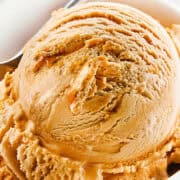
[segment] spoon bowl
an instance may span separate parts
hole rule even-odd
[[[19,50],[14,56],[8,59],[4,60],[0,60],[0,81],[3,78],[5,73],[10,70],[15,69],[18,65],[20,61],[23,54],[22,50]],[[76,4],[79,0],[71,0],[63,7],[65,8],[69,8]]]

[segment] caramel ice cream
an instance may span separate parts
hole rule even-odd
[[[165,29],[157,22],[149,16],[129,6],[110,3],[89,3],[68,9],[61,9],[54,12],[51,18],[38,34],[29,41],[24,49],[24,54],[19,66],[13,74],[7,74],[1,83],[0,102],[0,150],[2,158],[1,168],[5,168],[7,173],[2,174],[0,169],[0,176],[22,179],[137,179],[167,178],[166,169],[168,164],[172,162],[180,162],[179,137],[179,119],[180,101],[178,93],[180,80],[179,78],[180,66],[178,52],[172,40]],[[173,34],[170,29],[172,37],[178,41]]]

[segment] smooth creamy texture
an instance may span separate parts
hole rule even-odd
[[[12,171],[15,176],[21,179],[27,178],[32,179],[38,178],[55,179],[66,177],[77,179],[107,179],[119,177],[140,179],[142,174],[146,178],[166,176],[167,152],[170,152],[169,161],[177,161],[179,134],[178,124],[179,102],[178,92],[179,84],[179,58],[174,45],[164,28],[150,17],[135,9],[124,5],[105,3],[91,3],[66,10],[59,10],[53,13],[52,17],[34,38],[26,45],[21,63],[13,75],[7,75],[1,84],[4,96],[1,101],[0,120],[1,126],[0,135],[1,139],[0,150],[5,163]]]
[[[175,124],[177,113],[176,91],[177,77],[175,76],[178,66],[178,56],[173,45],[164,29],[156,22],[151,18],[136,10],[127,6],[103,4],[91,4],[82,6],[68,10],[61,10],[55,13],[48,23],[34,39],[30,41],[25,50],[22,62],[15,74],[14,81],[19,100],[28,116],[35,124],[36,132],[41,139],[45,146],[65,156],[92,162],[111,162],[127,160],[131,160],[148,152],[162,143],[171,132]]]

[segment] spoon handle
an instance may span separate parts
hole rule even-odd
[[[81,0],[70,0],[65,6],[64,8],[69,8],[73,6],[79,2]]]

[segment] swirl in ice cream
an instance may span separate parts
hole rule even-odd
[[[177,95],[179,86],[179,56],[171,39],[164,28],[152,18],[136,9],[124,5],[109,3],[89,3],[66,10],[62,9],[54,12],[51,18],[38,34],[29,41],[25,47],[22,60],[16,71],[11,75],[7,75],[4,81],[7,81],[9,100],[5,103],[2,118],[3,123],[10,128],[5,128],[1,134],[1,144],[2,156],[8,166],[16,176],[21,178],[56,177],[91,178],[110,178],[109,175],[127,172],[137,174],[138,161],[141,166],[145,160],[150,164],[151,159],[155,158],[154,162],[162,158],[167,158],[165,154],[173,149],[172,140],[175,136],[175,130],[178,126],[179,100]],[[4,114],[13,114],[9,123],[4,122]],[[157,150],[159,154],[156,159],[153,152]],[[11,157],[13,153],[18,155]],[[10,161],[12,157],[14,164]]]

